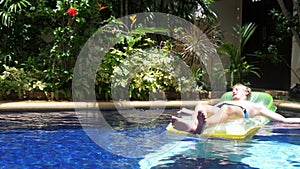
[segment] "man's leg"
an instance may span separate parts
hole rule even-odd
[[[193,110],[185,108],[183,108],[176,113],[180,114],[184,114],[191,115],[195,113],[196,112],[201,111],[207,115],[206,111],[207,112],[212,110],[209,109],[213,109],[211,108],[215,107],[207,104],[203,104],[199,102],[195,107],[195,109]]]
[[[208,118],[216,114],[220,114],[219,113],[221,109],[218,107],[210,105],[204,104],[198,103],[200,104],[197,104],[195,108],[195,112],[199,112],[200,111],[204,114],[206,118]],[[194,115],[195,117],[194,118],[197,116],[195,115]]]
[[[184,114],[191,115],[194,113],[194,110],[192,110],[185,108],[183,108],[176,113],[180,114]]]
[[[187,120],[180,118],[172,116],[172,123],[174,128],[178,130],[191,132],[195,132],[198,128],[198,133],[200,129],[204,127],[205,120],[207,116],[207,110],[209,109],[210,105],[204,105],[200,103],[199,103],[195,106],[195,110],[191,110],[189,109],[183,108],[176,113],[191,115],[191,119],[189,120]],[[204,110],[206,111],[203,111]]]
[[[201,111],[198,112],[193,114],[192,119],[190,120],[186,120],[172,116],[172,124],[174,128],[178,130],[185,131],[195,134],[201,134],[203,130],[204,126],[205,128],[206,119],[204,115]],[[194,117],[193,119],[194,115],[196,115],[195,120]]]
[[[205,124],[209,125],[207,126],[214,125],[221,123],[224,123],[228,121],[229,117],[238,118],[244,118],[244,113],[240,107],[228,105],[223,105],[221,109],[215,106],[207,105],[197,104],[195,108],[195,110],[192,114],[192,119],[190,120],[185,120],[180,118],[174,117],[172,117],[172,123],[174,128],[180,130],[184,131],[193,132],[202,130],[202,129],[204,125]]]
[[[176,113],[180,114],[184,114],[191,115],[195,114],[194,117],[195,115],[194,120],[195,118],[196,117],[198,112],[201,111],[203,112],[206,118],[213,115],[214,114],[218,113],[220,109],[221,108],[219,108],[215,106],[210,106],[212,105],[198,103],[195,107],[195,109],[193,110],[185,108],[183,108]]]

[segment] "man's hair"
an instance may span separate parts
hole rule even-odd
[[[251,88],[248,87],[240,83],[235,84],[232,88],[234,88],[236,86],[241,86],[245,87],[246,92],[248,92],[247,98],[249,99],[251,95],[251,90],[252,92]]]

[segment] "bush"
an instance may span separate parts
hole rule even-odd
[[[74,67],[78,54],[91,35],[104,25],[109,22],[114,20],[114,16],[119,17],[137,12],[154,11],[160,7],[159,11],[176,15],[189,20],[193,20],[194,13],[201,4],[203,12],[209,15],[201,14],[201,17],[214,16],[213,12],[208,7],[211,1],[198,1],[192,0],[173,2],[155,1],[111,1],[105,0],[100,2],[96,0],[60,0],[56,1],[42,0],[37,1],[31,0],[0,0],[0,16],[1,20],[0,29],[1,32],[0,37],[0,69],[2,78],[0,85],[4,88],[0,89],[3,96],[16,92],[20,100],[25,97],[25,93],[31,91],[41,91],[47,93],[55,93],[55,99],[61,99],[57,96],[63,94],[67,97],[71,98],[72,78],[74,71]],[[166,44],[166,41],[158,42],[160,38],[153,40],[147,35],[162,30],[152,30],[148,32],[145,29],[141,28],[123,38],[105,57],[99,67],[96,80],[96,92],[99,99],[111,99],[111,85],[114,68],[131,55],[146,48],[156,48],[160,44]],[[152,68],[144,72],[146,74],[143,78],[148,80],[142,82],[138,77],[142,77],[142,74],[138,74],[133,80],[130,89],[131,97],[135,99],[145,99],[147,96],[146,92],[153,92],[156,90],[174,90],[178,87],[173,80],[168,78],[172,75],[164,70]],[[125,3],[130,4],[127,10],[119,9]],[[158,59],[163,59],[167,53],[159,53]],[[150,83],[149,79],[153,78],[154,75],[157,82]],[[144,89],[137,89],[141,87]]]
[[[46,83],[40,80],[43,75],[43,73],[37,70],[32,71],[28,72],[26,71],[22,68],[11,67],[4,65],[4,69],[5,69],[2,73],[0,77],[0,95],[1,99],[12,94],[17,93],[18,100],[19,99],[23,99],[26,97],[26,93],[33,91],[42,91],[47,87]]]

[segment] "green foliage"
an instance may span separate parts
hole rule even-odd
[[[196,33],[192,31],[185,30],[181,30],[179,27],[175,32],[181,36],[183,36],[184,41],[177,42],[173,43],[167,42],[165,46],[173,52],[178,54],[189,66],[192,72],[194,80],[197,82],[198,86],[200,86],[200,90],[205,89],[210,89],[210,81],[209,76],[206,69],[207,65],[206,64],[209,59],[206,53],[211,53],[212,48],[216,48],[222,44],[222,37],[216,20],[207,18],[198,18],[194,20],[194,24],[202,31],[203,35]],[[210,40],[206,42],[206,38]]]
[[[257,77],[261,77],[260,76],[258,72],[259,68],[255,67],[254,65],[250,64],[246,61],[246,54],[243,53],[243,50],[247,42],[251,36],[254,32],[256,28],[255,24],[251,23],[249,23],[242,26],[236,26],[235,25],[234,30],[239,41],[239,43],[236,47],[234,44],[230,43],[226,43],[221,46],[218,50],[220,53],[229,56],[230,60],[230,68],[225,70],[225,73],[229,73],[230,75],[229,85],[232,86],[237,83],[247,83],[247,76],[251,74],[253,74],[257,76]]]
[[[127,33],[119,32],[115,35],[118,37],[119,41],[104,57],[99,65],[96,77],[95,85],[97,96],[100,100],[102,96],[107,100],[112,98],[111,88],[112,78],[116,72],[115,68],[125,61],[130,58],[130,63],[126,63],[133,66],[139,63],[131,60],[133,55],[140,52],[145,50],[145,48],[152,48],[157,46],[157,42],[148,37],[146,33],[159,33],[166,32],[166,30],[159,29],[153,28],[143,28],[140,24],[138,27]],[[147,91],[152,91],[153,86],[155,86],[156,80],[146,83],[143,86],[144,89],[138,88],[136,87],[142,87],[137,85],[131,85],[129,91],[130,89],[130,96],[134,99],[145,99],[146,95],[148,95]],[[110,21],[118,24],[113,28],[109,28],[112,30],[119,30],[119,27],[124,23],[120,23],[115,20]],[[136,84],[139,80],[135,79]],[[153,72],[146,72],[151,74]],[[151,90],[145,90],[149,88]],[[155,58],[158,59],[163,59],[161,58]]]
[[[9,94],[15,92],[22,98],[27,91],[43,91],[48,93],[52,92],[55,93],[55,99],[59,99],[60,93],[71,98],[71,85],[74,66],[78,55],[85,43],[91,35],[108,22],[113,21],[115,17],[119,17],[133,13],[149,11],[155,11],[169,13],[186,19],[192,21],[199,19],[215,20],[216,16],[209,8],[209,4],[213,2],[212,0],[189,0],[172,2],[168,2],[163,0],[147,1],[124,1],[115,0],[111,1],[105,0],[101,1],[93,0],[60,0],[56,1],[42,0],[37,1],[33,0],[0,0],[0,16],[1,20],[0,29],[0,71],[3,72],[1,82],[1,94]],[[136,27],[131,33],[126,36],[120,36],[120,42],[109,51],[102,61],[97,73],[96,82],[96,92],[99,92],[98,98],[104,94],[107,100],[111,98],[111,79],[115,67],[133,54],[143,51],[146,48],[155,48],[162,44],[167,45],[175,42],[167,42],[165,38],[160,39],[156,39],[148,35],[167,31],[154,28],[144,28],[139,25],[135,25]],[[143,90],[137,89],[138,78],[133,81],[130,89],[132,97],[139,98],[145,98],[147,91],[151,91],[164,85],[164,90],[174,85],[173,81],[169,79],[170,75],[164,70],[152,69],[145,72],[147,79],[151,79],[152,74],[156,78],[163,75],[164,83],[158,82],[154,85],[148,81],[144,85]],[[76,8],[76,15],[70,15],[67,13],[69,8]],[[202,72],[195,66],[195,71],[200,73],[194,77],[199,80]],[[201,4],[201,16],[195,16],[196,11]],[[165,54],[161,54],[162,59]]]
[[[143,12],[159,12],[171,14],[185,19],[189,21],[193,21],[197,17],[213,19],[216,19],[216,14],[210,9],[210,5],[215,1],[213,0],[171,0],[173,1],[160,0],[112,0],[105,2],[108,4],[112,4],[112,10],[116,18],[131,14]],[[125,9],[121,7],[127,7]]]
[[[43,75],[43,73],[37,70],[33,70],[29,72],[26,71],[22,68],[11,67],[4,65],[4,70],[1,75],[0,78],[0,94],[1,98],[2,98],[13,93],[17,93],[18,99],[23,99],[25,96],[27,92],[36,91],[44,91],[44,90],[47,86],[48,85],[44,82],[40,80]]]
[[[299,15],[298,17],[296,10],[293,14],[290,19],[286,18],[283,13],[278,11],[279,10],[272,9],[270,12],[270,14],[276,23],[275,25],[276,37],[274,37],[273,42],[276,44],[283,42],[284,39],[289,37],[293,36],[292,29],[294,28],[296,32],[300,33],[300,22]]]
[[[186,77],[178,77],[181,73],[182,69],[178,65],[178,59],[176,56],[172,56],[170,52],[168,51],[153,49],[145,51],[138,51],[125,60],[123,60],[119,66],[115,67],[114,72],[112,77],[114,80],[112,83],[113,87],[118,89],[122,89],[121,92],[114,93],[120,95],[122,91],[129,90],[129,95],[131,99],[138,100],[149,100],[149,94],[160,94],[160,92],[177,91],[181,92],[185,92],[190,89],[194,89],[197,87],[192,85],[192,80]]]
[[[38,70],[44,73],[40,80],[48,84],[46,90],[50,92],[61,93],[70,93],[73,70],[74,65],[81,48],[89,37],[101,26],[106,19],[110,17],[109,8],[104,10],[100,10],[95,0],[66,0],[52,1],[44,0],[36,1],[22,0],[18,1],[2,0],[3,5],[2,11],[10,11],[8,20],[6,16],[2,15],[2,24],[0,24],[1,35],[0,36],[1,41],[0,48],[0,63],[12,67],[16,66],[15,61],[21,63],[18,67],[23,66],[24,71],[29,72],[33,70]],[[70,16],[67,12],[70,7],[76,8],[78,13],[74,16]],[[1,67],[0,70],[5,71]]]
[[[279,10],[271,9],[270,14],[275,23],[274,26],[275,30],[273,34],[269,35],[268,40],[266,44],[262,44],[264,45],[264,49],[255,52],[255,54],[259,56],[262,60],[266,60],[272,62],[270,63],[278,64],[283,62],[287,62],[279,52],[281,44],[290,39],[293,35],[292,31],[292,27],[296,29],[296,32],[300,32],[300,21],[297,15],[291,16],[291,19],[289,20],[285,17],[283,13],[278,11]]]
[[[24,12],[25,11],[24,8],[26,9],[26,7],[31,6],[31,3],[29,1],[25,0],[14,1],[12,0],[0,0],[0,5],[3,7],[0,7],[0,13],[1,21],[2,25],[9,27],[15,22],[18,15]]]
[[[287,39],[290,40],[290,38],[294,36],[295,40],[296,38],[296,44],[297,42],[299,47],[300,43],[300,17],[299,8],[300,2],[298,1],[294,1],[293,3],[294,5],[293,12],[287,16],[277,10],[273,9],[270,12],[270,14],[276,23],[275,26],[275,32],[273,36],[271,36],[270,41],[267,45],[267,50],[265,51],[258,51],[260,52],[263,59],[265,59],[269,60],[273,63],[277,64],[283,62],[287,67],[291,69],[298,81],[300,81],[300,77],[297,73],[298,70],[294,70],[290,65],[286,59],[279,53],[279,49],[280,47]]]

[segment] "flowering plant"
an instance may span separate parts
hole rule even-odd
[[[77,15],[77,11],[76,8],[72,8],[72,7],[68,9],[67,13],[71,16],[73,17],[73,16]]]

